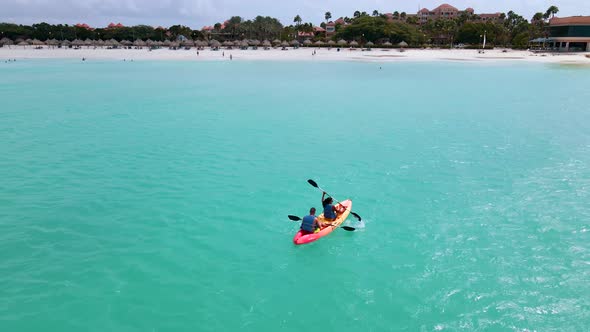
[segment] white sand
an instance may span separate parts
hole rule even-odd
[[[142,49],[113,49],[99,48],[65,49],[51,48],[35,49],[31,47],[13,46],[9,47],[0,47],[0,61],[4,62],[8,59],[44,59],[48,58],[61,59],[80,59],[85,58],[90,61],[94,59],[131,60],[178,60],[201,61],[230,61],[230,54],[234,61],[247,60],[297,61],[301,60],[314,61],[362,61],[367,62],[430,61],[508,62],[506,61],[525,62],[590,64],[589,53],[567,54],[537,54],[527,51],[508,50],[504,53],[502,49],[487,50],[482,54],[475,50],[445,50],[435,49],[429,50],[409,49],[402,53],[397,49],[374,49],[370,51],[343,49],[338,52],[336,48],[304,48],[283,50],[279,49],[264,50],[260,48],[256,50],[225,50],[213,51],[208,49],[199,51],[198,57],[196,49],[186,50],[182,49],[176,50],[162,49],[150,51],[146,48]],[[311,55],[315,49],[317,55]]]

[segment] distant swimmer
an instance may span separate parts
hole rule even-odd
[[[84,57],[83,56],[82,61],[86,61],[86,58]]]
[[[230,60],[234,59],[233,58],[231,54],[230,55]]]

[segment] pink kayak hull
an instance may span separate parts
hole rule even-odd
[[[327,226],[322,228],[319,232],[311,234],[304,234],[301,230],[297,232],[293,239],[294,244],[297,245],[305,244],[313,242],[329,234],[338,227],[345,221],[349,214],[352,208],[352,200],[348,199],[335,206],[337,207],[341,205],[347,208],[345,211],[337,217],[335,221],[333,221],[331,226]],[[324,219],[323,213],[317,218],[321,222],[329,222]]]

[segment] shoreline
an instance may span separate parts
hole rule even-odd
[[[142,49],[118,49],[92,48],[70,49],[48,48],[38,49],[15,46],[10,47],[0,47],[0,62],[12,59],[22,60],[29,59],[80,59],[84,58],[88,60],[150,60],[173,61],[178,60],[201,61],[237,61],[252,60],[275,61],[349,61],[372,62],[432,62],[441,61],[464,62],[521,62],[569,64],[590,64],[590,53],[565,54],[551,53],[539,54],[528,51],[495,49],[479,53],[479,50],[453,49],[405,49],[403,53],[398,49],[380,49],[376,48],[369,51],[362,51],[358,49],[341,49],[339,53],[336,48],[304,48],[283,50],[279,49],[264,50],[260,48],[258,50],[222,49],[215,51],[208,49],[197,51],[194,47],[189,50],[181,49],[176,50],[160,49],[150,51],[146,48]]]

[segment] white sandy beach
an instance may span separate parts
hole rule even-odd
[[[564,54],[538,54],[528,51],[506,50],[499,49],[487,50],[482,54],[476,50],[454,49],[408,49],[401,53],[398,49],[374,49],[370,51],[362,51],[358,49],[340,49],[339,53],[336,48],[304,48],[283,50],[279,49],[264,50],[260,48],[256,50],[223,49],[216,51],[208,49],[200,50],[198,56],[196,49],[187,50],[181,49],[177,50],[161,49],[150,51],[146,48],[142,49],[115,49],[97,48],[67,49],[51,48],[35,49],[31,47],[13,46],[9,47],[0,47],[0,60],[3,62],[9,59],[80,59],[85,58],[89,60],[97,59],[126,60],[183,60],[206,61],[230,61],[230,54],[234,61],[245,60],[299,61],[303,60],[312,61],[364,61],[381,62],[404,61],[454,61],[503,62],[507,61],[555,63],[590,64],[590,53]]]

